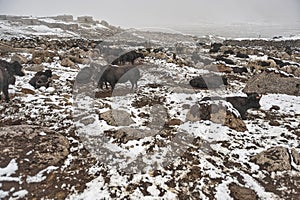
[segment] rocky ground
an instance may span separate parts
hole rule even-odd
[[[1,59],[9,61],[17,60],[25,67],[26,77],[17,77],[16,84],[10,86],[11,101],[6,104],[3,100],[0,105],[0,199],[139,199],[143,198],[180,199],[300,199],[300,148],[299,143],[300,131],[300,48],[298,39],[240,40],[231,40],[217,39],[222,44],[214,44],[211,38],[201,38],[171,33],[147,32],[117,29],[104,23],[106,29],[87,37],[89,31],[85,31],[79,38],[80,33],[70,34],[72,25],[62,26],[62,21],[40,20],[34,20],[31,29],[38,30],[41,25],[53,30],[59,26],[61,30],[50,36],[41,31],[20,33],[20,25],[16,26],[12,19],[3,19],[0,28],[2,39],[0,45]],[[129,82],[125,84],[118,84],[113,92],[108,89],[99,89],[94,81],[102,67],[121,54],[133,49],[138,49],[145,54],[145,58],[136,60],[135,64],[139,69],[142,76],[138,83],[138,88],[131,92]],[[217,109],[201,105],[200,99],[207,96],[246,96],[245,92],[256,92],[262,94],[260,110],[248,110],[247,120],[242,120],[230,104],[222,100],[215,102]],[[188,83],[193,77],[212,73],[227,77],[228,85],[204,90],[192,88]],[[50,68],[54,72],[49,88],[34,89],[28,82],[36,72]],[[95,72],[89,75],[86,82],[79,82],[76,77],[87,66]],[[82,30],[96,26],[97,22],[83,26],[73,21]],[[210,118],[201,117],[197,114],[199,106],[202,114]],[[38,21],[44,21],[44,24],[34,24]]]

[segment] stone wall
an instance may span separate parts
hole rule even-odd
[[[73,16],[71,15],[57,15],[59,16],[52,17],[52,19],[59,20],[67,22],[72,22],[73,20]]]
[[[77,17],[77,21],[81,23],[94,23],[95,22],[93,18],[94,17],[88,16],[79,16],[81,17]]]

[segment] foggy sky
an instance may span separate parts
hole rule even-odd
[[[65,14],[71,14],[75,16],[89,15],[99,20],[106,20],[111,24],[127,28],[132,27],[138,28],[155,26],[157,27],[184,26],[211,23],[218,25],[223,25],[233,23],[264,23],[280,25],[293,24],[300,24],[300,0],[187,0],[183,1],[167,0],[98,0],[86,0],[82,1],[76,0],[53,0],[49,1],[35,0],[0,0],[0,14],[39,16],[51,16]]]

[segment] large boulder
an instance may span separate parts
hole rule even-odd
[[[290,155],[287,148],[281,147],[272,147],[252,157],[251,160],[252,161],[259,165],[260,167],[261,168],[270,172],[277,171],[282,171],[291,170]]]
[[[205,120],[209,120],[215,123],[223,125],[240,132],[243,132],[247,130],[246,124],[244,122],[236,112],[232,112],[234,108],[228,109],[225,105],[213,103],[208,103],[204,102],[206,103],[202,103],[199,105],[193,105],[188,112],[186,117],[186,121],[194,121]]]
[[[282,73],[277,72],[273,71],[265,71],[261,73],[256,75],[249,79],[246,86],[243,91],[245,93],[254,93],[254,92],[262,94],[269,93],[277,93],[284,94],[300,96],[300,79],[294,78],[295,77],[290,77]]]
[[[211,89],[218,88],[223,86],[228,85],[228,82],[226,77],[217,75],[215,74],[204,74],[206,75],[199,76],[194,78],[189,81],[190,85],[195,88],[206,89]]]

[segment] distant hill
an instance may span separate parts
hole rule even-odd
[[[89,39],[100,38],[104,36],[109,36],[119,32],[121,28],[111,25],[107,22],[103,20],[101,21],[97,20],[90,16],[82,16],[75,18],[71,15],[63,15],[48,17],[17,16],[4,15],[0,15],[0,32],[1,38],[14,37],[26,37],[34,35],[38,36],[40,35],[52,37],[66,38],[81,37]]]

